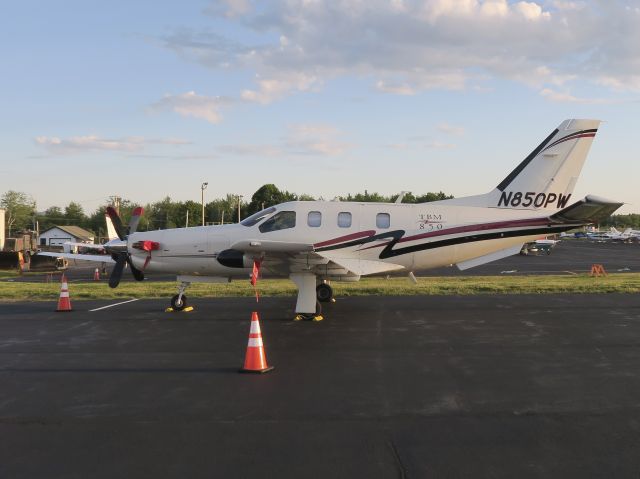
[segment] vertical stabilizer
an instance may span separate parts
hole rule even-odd
[[[539,210],[558,210],[567,206],[600,123],[600,120],[576,119],[566,120],[545,139],[489,194],[451,200],[452,203],[471,206],[479,206],[514,209]]]
[[[108,214],[105,213],[107,232],[108,240],[110,241],[118,238],[115,228],[111,219]]]

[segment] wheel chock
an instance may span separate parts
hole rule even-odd
[[[318,322],[324,320],[323,316],[319,314],[305,314],[299,313],[301,314],[297,314],[294,318],[293,321],[309,321]]]
[[[165,311],[166,312],[190,312],[194,310],[194,307],[192,306],[188,306],[181,310],[175,310],[171,307],[166,308]]]

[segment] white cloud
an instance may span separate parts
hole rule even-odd
[[[143,150],[148,146],[154,144],[177,145],[182,145],[189,144],[189,141],[177,138],[153,139],[147,139],[143,137],[134,136],[117,139],[102,138],[96,135],[88,135],[84,136],[77,136],[64,139],[57,137],[40,136],[35,138],[35,143],[47,149],[50,153],[65,154],[70,154],[88,152],[138,152]]]
[[[549,12],[543,12],[542,7],[536,3],[530,2],[521,1],[514,5],[514,9],[522,15],[526,20],[536,21],[544,19],[550,19],[551,16]]]
[[[608,99],[598,98],[582,98],[574,96],[566,92],[561,92],[555,91],[551,89],[545,88],[539,92],[541,96],[551,101],[556,102],[574,103],[585,104],[601,104],[612,103],[612,100]]]
[[[380,91],[400,95],[414,95],[418,93],[417,89],[407,83],[401,84],[386,82],[388,81],[379,80],[376,84],[376,88]]]
[[[229,99],[221,97],[211,97],[196,94],[193,90],[185,93],[177,95],[166,94],[162,99],[150,106],[151,111],[171,110],[182,116],[188,116],[205,120],[213,124],[219,123],[222,119],[220,112],[221,106],[231,103]]]
[[[344,153],[349,149],[350,145],[338,139],[339,135],[338,130],[330,126],[324,125],[297,125],[291,127],[288,135],[285,141],[285,148],[290,152],[297,155],[339,156]]]
[[[425,147],[431,149],[452,149],[456,147],[456,145],[454,144],[437,141],[433,141],[426,144]]]
[[[317,77],[302,74],[294,74],[281,78],[257,79],[258,90],[244,90],[241,94],[241,98],[246,101],[255,102],[266,104],[270,103],[281,98],[292,91],[307,91],[311,89],[317,81]]]
[[[536,89],[564,86],[572,82],[592,83],[611,90],[640,89],[640,62],[636,47],[640,44],[640,9],[617,2],[590,2],[578,0],[339,0],[332,2],[309,0],[288,0],[284,2],[254,2],[247,0],[229,0],[212,4],[207,13],[217,16],[216,22],[228,22],[231,31],[246,31],[230,39],[206,29],[199,32],[183,28],[165,38],[165,45],[177,53],[214,69],[249,72],[255,76],[254,84],[241,86],[238,91],[241,100],[267,104],[294,93],[315,91],[328,81],[344,77],[364,79],[379,91],[401,95],[414,95],[432,89],[482,91],[492,79],[515,81]],[[211,122],[221,121],[219,108],[214,100],[202,111],[184,106],[183,114],[197,116]],[[252,38],[251,43],[239,44],[237,38]]]
[[[280,142],[273,144],[252,144],[230,145],[221,145],[216,149],[222,154],[244,156],[269,157],[288,157],[292,158],[312,156],[333,157],[341,156],[351,148],[350,144],[340,140],[340,132],[333,127],[326,125],[294,125],[288,128],[287,134]]]
[[[452,125],[447,123],[442,123],[437,126],[437,128],[439,131],[447,134],[456,136],[460,136],[464,135],[465,131],[464,127]]]

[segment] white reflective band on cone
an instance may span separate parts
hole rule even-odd
[[[260,326],[258,321],[251,321],[250,335],[251,334],[259,334],[261,333]]]
[[[60,293],[60,297],[63,298],[67,298],[69,297],[69,293],[64,291]]]
[[[263,347],[263,345],[262,338],[249,338],[248,345],[248,347]]]

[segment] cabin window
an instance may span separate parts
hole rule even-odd
[[[322,213],[318,211],[310,211],[308,214],[308,226],[311,227],[320,227],[321,225],[322,217]]]
[[[376,227],[379,228],[389,228],[390,226],[390,214],[386,213],[378,213],[376,216]]]
[[[296,211],[281,211],[276,214],[267,220],[259,226],[259,230],[263,233],[287,229],[295,227],[296,223]]]
[[[253,226],[259,222],[267,216],[276,211],[276,207],[270,207],[254,214],[248,217],[241,221],[242,225],[249,227]]]
[[[338,215],[338,226],[342,228],[347,228],[351,227],[352,221],[352,216],[350,212],[340,212]]]

